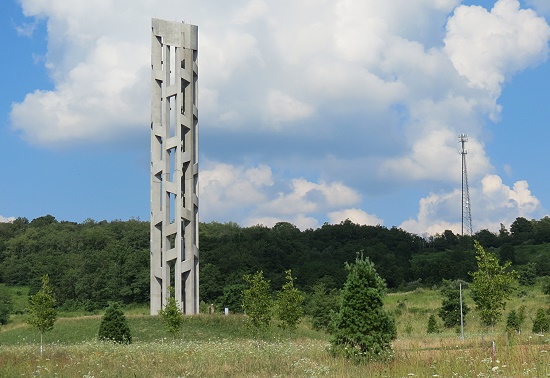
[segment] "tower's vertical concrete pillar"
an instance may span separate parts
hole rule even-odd
[[[197,93],[198,67],[197,63],[198,47],[198,26],[181,23],[152,19],[151,73],[151,190],[150,194],[151,208],[151,251],[150,255],[151,273],[151,299],[150,308],[153,315],[165,306],[171,294],[169,288],[174,288],[174,297],[186,315],[199,313],[198,201],[198,126]]]

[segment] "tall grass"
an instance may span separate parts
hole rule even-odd
[[[0,346],[0,376],[6,377],[27,376],[56,377],[320,377],[484,377],[495,376],[518,377],[546,377],[550,372],[549,345],[532,343],[500,346],[494,356],[490,348],[472,341],[461,344],[457,341],[449,344],[446,340],[434,341],[430,348],[415,347],[408,344],[401,345],[399,341],[395,344],[395,358],[388,362],[376,362],[364,365],[355,365],[346,360],[331,357],[326,350],[327,342],[323,340],[307,339],[276,340],[222,339],[197,341],[181,339],[134,343],[128,346],[92,341],[70,345],[50,343],[42,359],[35,345]]]
[[[239,315],[202,315],[186,317],[182,332],[174,337],[168,333],[158,318],[142,314],[148,310],[137,307],[126,311],[134,342],[130,345],[119,345],[97,341],[100,315],[59,319],[53,330],[45,335],[46,345],[44,357],[40,358],[38,334],[23,323],[23,314],[0,331],[0,377],[213,377],[488,377],[550,377],[550,335],[536,335],[530,332],[531,320],[527,320],[522,334],[506,335],[503,321],[492,336],[479,323],[475,311],[468,315],[465,340],[461,340],[455,330],[445,330],[438,334],[425,334],[429,314],[436,313],[442,300],[437,291],[420,289],[413,292],[392,294],[387,297],[387,309],[397,314],[398,336],[393,345],[395,357],[389,361],[355,365],[349,361],[332,357],[327,351],[329,337],[324,333],[311,330],[306,319],[292,334],[273,325],[261,339],[254,339],[246,325],[246,317]],[[536,287],[520,297],[516,295],[508,306],[509,310],[526,304],[529,315],[546,302]],[[472,301],[466,293],[466,300]]]

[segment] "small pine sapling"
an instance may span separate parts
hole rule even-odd
[[[540,307],[537,311],[535,318],[533,322],[532,332],[535,333],[539,333],[541,334],[550,330],[550,319],[548,315],[544,309]]]
[[[521,328],[520,327],[520,319],[517,312],[515,310],[511,310],[508,315],[507,317],[506,324],[506,330],[509,332],[516,331],[514,332],[520,333]]]
[[[168,302],[164,308],[158,312],[163,322],[167,328],[169,333],[175,336],[178,331],[180,330],[183,325],[184,320],[184,316],[182,311],[179,307],[175,299],[174,294],[174,288],[169,286],[170,297],[168,300]]]
[[[373,264],[368,257],[358,254],[355,263],[351,264],[345,263],[348,274],[342,293],[342,301],[339,313],[336,316],[333,328],[330,330],[334,337],[331,341],[331,352],[335,355],[340,355],[358,362],[387,358],[392,355],[391,342],[397,335],[395,320],[392,315],[383,309],[383,299],[386,288],[386,283],[378,274]]]
[[[100,340],[113,342],[123,344],[130,344],[132,341],[131,333],[125,316],[120,306],[117,302],[112,302],[108,306],[104,315],[101,320],[98,336]]]
[[[427,329],[427,333],[430,334],[435,333],[439,333],[441,332],[439,326],[437,322],[436,316],[433,314],[431,314],[428,320]]]

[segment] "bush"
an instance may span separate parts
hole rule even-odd
[[[174,296],[174,290],[171,286],[169,289],[171,295],[166,305],[163,309],[158,312],[163,322],[171,334],[174,335],[180,330],[183,324],[183,313],[176,302]]]
[[[435,333],[440,333],[440,330],[438,325],[437,322],[436,316],[434,314],[430,315],[430,316],[428,320],[427,331],[428,334]]]
[[[311,294],[306,308],[307,314],[311,316],[312,328],[316,330],[322,330],[327,331],[339,308],[339,301],[340,303],[339,295],[336,289],[328,289],[323,282],[318,282],[312,289],[312,294]]]
[[[520,324],[518,315],[516,311],[512,310],[508,315],[506,323],[506,328],[509,332],[512,331],[520,332]]]
[[[548,315],[544,309],[540,308],[537,311],[535,318],[533,322],[532,332],[537,333],[541,333],[546,332],[550,330],[550,319]]]
[[[2,286],[0,289],[0,325],[4,325],[8,323],[10,315],[13,310],[13,305],[12,296],[8,288]]]
[[[542,290],[544,294],[550,296],[550,277],[546,277],[544,281],[543,282],[542,286]]]
[[[270,324],[272,316],[272,308],[273,302],[270,289],[270,281],[265,279],[261,270],[252,275],[245,275],[244,278],[248,285],[247,289],[243,290],[243,298],[242,307],[248,317],[248,323],[251,328],[258,332],[266,331]]]
[[[444,280],[441,292],[444,297],[441,307],[438,314],[441,318],[446,328],[451,328],[461,325],[460,300],[460,290],[459,283]],[[465,323],[466,314],[470,311],[469,307],[463,301],[462,308],[463,322]]]
[[[283,285],[282,290],[277,293],[276,315],[280,322],[279,326],[283,329],[296,329],[299,322],[303,314],[303,310],[302,305],[304,300],[304,296],[298,289],[294,287],[294,279],[290,270],[285,271],[287,282]]]
[[[126,318],[120,306],[117,302],[112,302],[108,306],[100,324],[98,336],[100,340],[109,341],[124,344],[129,344],[132,342],[132,338],[130,330],[128,326]]]

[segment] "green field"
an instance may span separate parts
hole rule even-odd
[[[158,318],[146,315],[148,308],[136,307],[125,310],[133,338],[133,344],[125,346],[96,341],[101,315],[61,314],[52,331],[45,334],[45,351],[41,359],[39,349],[39,334],[24,323],[25,315],[14,315],[11,322],[0,330],[0,377],[266,377],[525,377],[550,377],[550,335],[536,335],[530,331],[534,314],[539,307],[548,307],[547,299],[538,287],[528,288],[520,297],[516,294],[507,306],[507,311],[525,304],[528,313],[522,334],[507,335],[502,321],[493,336],[484,332],[477,319],[476,312],[472,311],[466,318],[465,339],[461,340],[456,330],[445,330],[438,334],[426,334],[427,320],[430,314],[437,312],[442,299],[437,291],[421,289],[406,293],[394,293],[386,296],[386,308],[397,315],[398,337],[393,344],[395,356],[391,361],[359,365],[331,356],[327,351],[329,336],[324,333],[311,330],[307,318],[293,334],[278,329],[274,324],[262,339],[253,338],[246,326],[246,318],[241,315],[200,315],[186,317],[182,332],[175,337],[168,334]],[[466,290],[464,296],[469,306],[474,307]],[[496,348],[494,354],[491,346],[494,339]]]

